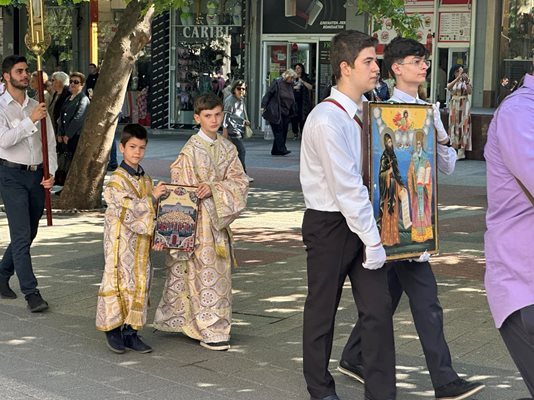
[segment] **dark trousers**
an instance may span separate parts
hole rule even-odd
[[[383,269],[373,271],[362,268],[363,245],[359,237],[350,230],[342,214],[338,212],[324,212],[307,209],[305,213],[302,228],[303,239],[307,253],[308,293],[304,309],[303,340],[303,368],[308,390],[313,397],[320,398],[335,393],[335,383],[328,369],[332,347],[335,318],[345,280],[348,275],[351,282],[353,295],[361,321],[360,330],[363,343],[362,357],[366,365],[366,399],[373,400],[395,399],[395,357],[393,333],[391,301],[387,284],[387,272]]]
[[[229,138],[234,145],[235,145],[238,152],[238,157],[241,162],[242,166],[246,174],[246,167],[245,162],[246,150],[243,142],[241,138],[235,137],[229,137]]]
[[[534,305],[530,305],[519,310],[510,315],[505,321],[499,330],[511,356],[519,371],[532,397],[534,397]]]
[[[293,134],[298,137],[299,131],[301,135],[302,133],[305,122],[305,119],[300,115],[298,115],[292,118],[291,119],[291,125]]]
[[[458,376],[452,367],[451,355],[444,336],[443,327],[443,311],[438,299],[437,284],[429,262],[422,263],[406,261],[401,261],[385,264],[388,269],[388,279],[394,313],[400,301],[403,291],[407,294],[415,326],[418,333],[432,381],[433,387],[437,388],[455,380]],[[367,368],[362,357],[361,321],[359,319],[342,354],[342,359],[354,365],[363,364]]]
[[[42,169],[32,172],[8,167],[0,165],[0,191],[4,204],[8,222],[11,241],[4,254],[0,266],[0,279],[9,279],[16,271],[22,293],[26,295],[37,292],[37,280],[33,272],[30,251],[30,246],[37,233],[39,221],[43,213],[44,207],[44,189],[41,184],[43,173]]]
[[[290,120],[289,116],[282,116],[279,124],[271,123],[271,127],[273,132],[274,139],[272,148],[271,153],[273,155],[279,155],[287,152],[286,144],[287,136],[288,129]]]

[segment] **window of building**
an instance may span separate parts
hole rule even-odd
[[[534,59],[534,0],[503,0],[503,10],[501,40],[500,46],[501,72],[496,92],[497,98],[495,103],[498,103],[511,91],[515,88],[525,73],[532,71]]]
[[[212,92],[223,98],[223,89],[234,79],[243,78],[244,72],[244,45],[245,39],[243,25],[245,3],[241,0],[226,1],[208,0],[187,1],[183,7],[171,14],[171,56],[170,109],[171,125],[177,127],[193,125],[193,104],[196,97],[202,94]]]

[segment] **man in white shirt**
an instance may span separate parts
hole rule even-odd
[[[332,39],[330,60],[338,83],[331,91],[330,97],[315,107],[309,115],[303,130],[301,150],[300,179],[307,209],[304,216],[302,233],[307,253],[308,293],[304,310],[303,343],[303,371],[312,400],[339,400],[335,390],[335,384],[328,367],[332,346],[335,317],[345,279],[349,276],[362,325],[362,340],[365,344],[363,355],[366,366],[365,400],[395,400],[395,362],[391,302],[387,282],[387,270],[381,269],[386,258],[374,217],[368,191],[362,180],[361,122],[363,94],[376,86],[379,70],[376,60],[376,39],[357,31],[348,30],[340,33]]]
[[[21,56],[12,55],[5,58],[2,63],[2,77],[6,85],[6,91],[0,98],[0,191],[7,216],[11,241],[4,254],[0,264],[0,297],[11,299],[18,297],[9,287],[9,279],[16,272],[21,288],[31,312],[41,312],[48,308],[47,302],[43,300],[37,288],[37,281],[33,271],[30,253],[30,246],[37,233],[39,222],[44,210],[44,193],[53,186],[54,179],[53,175],[57,168],[55,135],[50,118],[47,114],[46,103],[40,103],[28,97],[26,91],[29,85],[30,75],[26,59]],[[49,166],[51,176],[46,180],[43,176],[43,163],[40,121],[46,117]]]
[[[443,312],[438,297],[436,280],[427,257],[423,256],[418,260],[410,260],[387,263],[390,290],[393,304],[393,313],[397,307],[404,291],[408,295],[413,318],[421,343],[437,399],[457,400],[466,398],[483,389],[484,385],[478,382],[469,382],[459,377],[452,367],[451,355],[443,333]],[[384,49],[384,63],[390,70],[396,81],[396,86],[389,102],[406,103],[429,104],[419,98],[417,92],[418,86],[426,79],[426,73],[430,63],[426,60],[427,52],[424,46],[414,39],[396,38]],[[338,370],[343,373],[362,382],[367,368],[362,356],[365,345],[361,332],[359,320],[344,349]],[[439,103],[434,104],[434,124],[437,135],[437,167],[442,173],[451,174],[455,169],[456,154],[450,143],[449,137],[440,119]]]

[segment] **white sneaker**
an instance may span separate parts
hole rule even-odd
[[[250,183],[254,182],[254,178],[250,177],[251,176],[246,175],[247,178],[249,183]]]

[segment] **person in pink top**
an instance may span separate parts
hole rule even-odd
[[[486,218],[487,230],[485,234],[485,244],[486,266],[485,283],[489,306],[497,327],[532,396],[534,397],[534,264],[531,251],[534,241],[534,175],[531,168],[534,163],[534,75],[526,74],[523,85],[505,99],[495,113],[488,132],[488,140],[484,151],[487,167],[487,184],[488,206]]]

